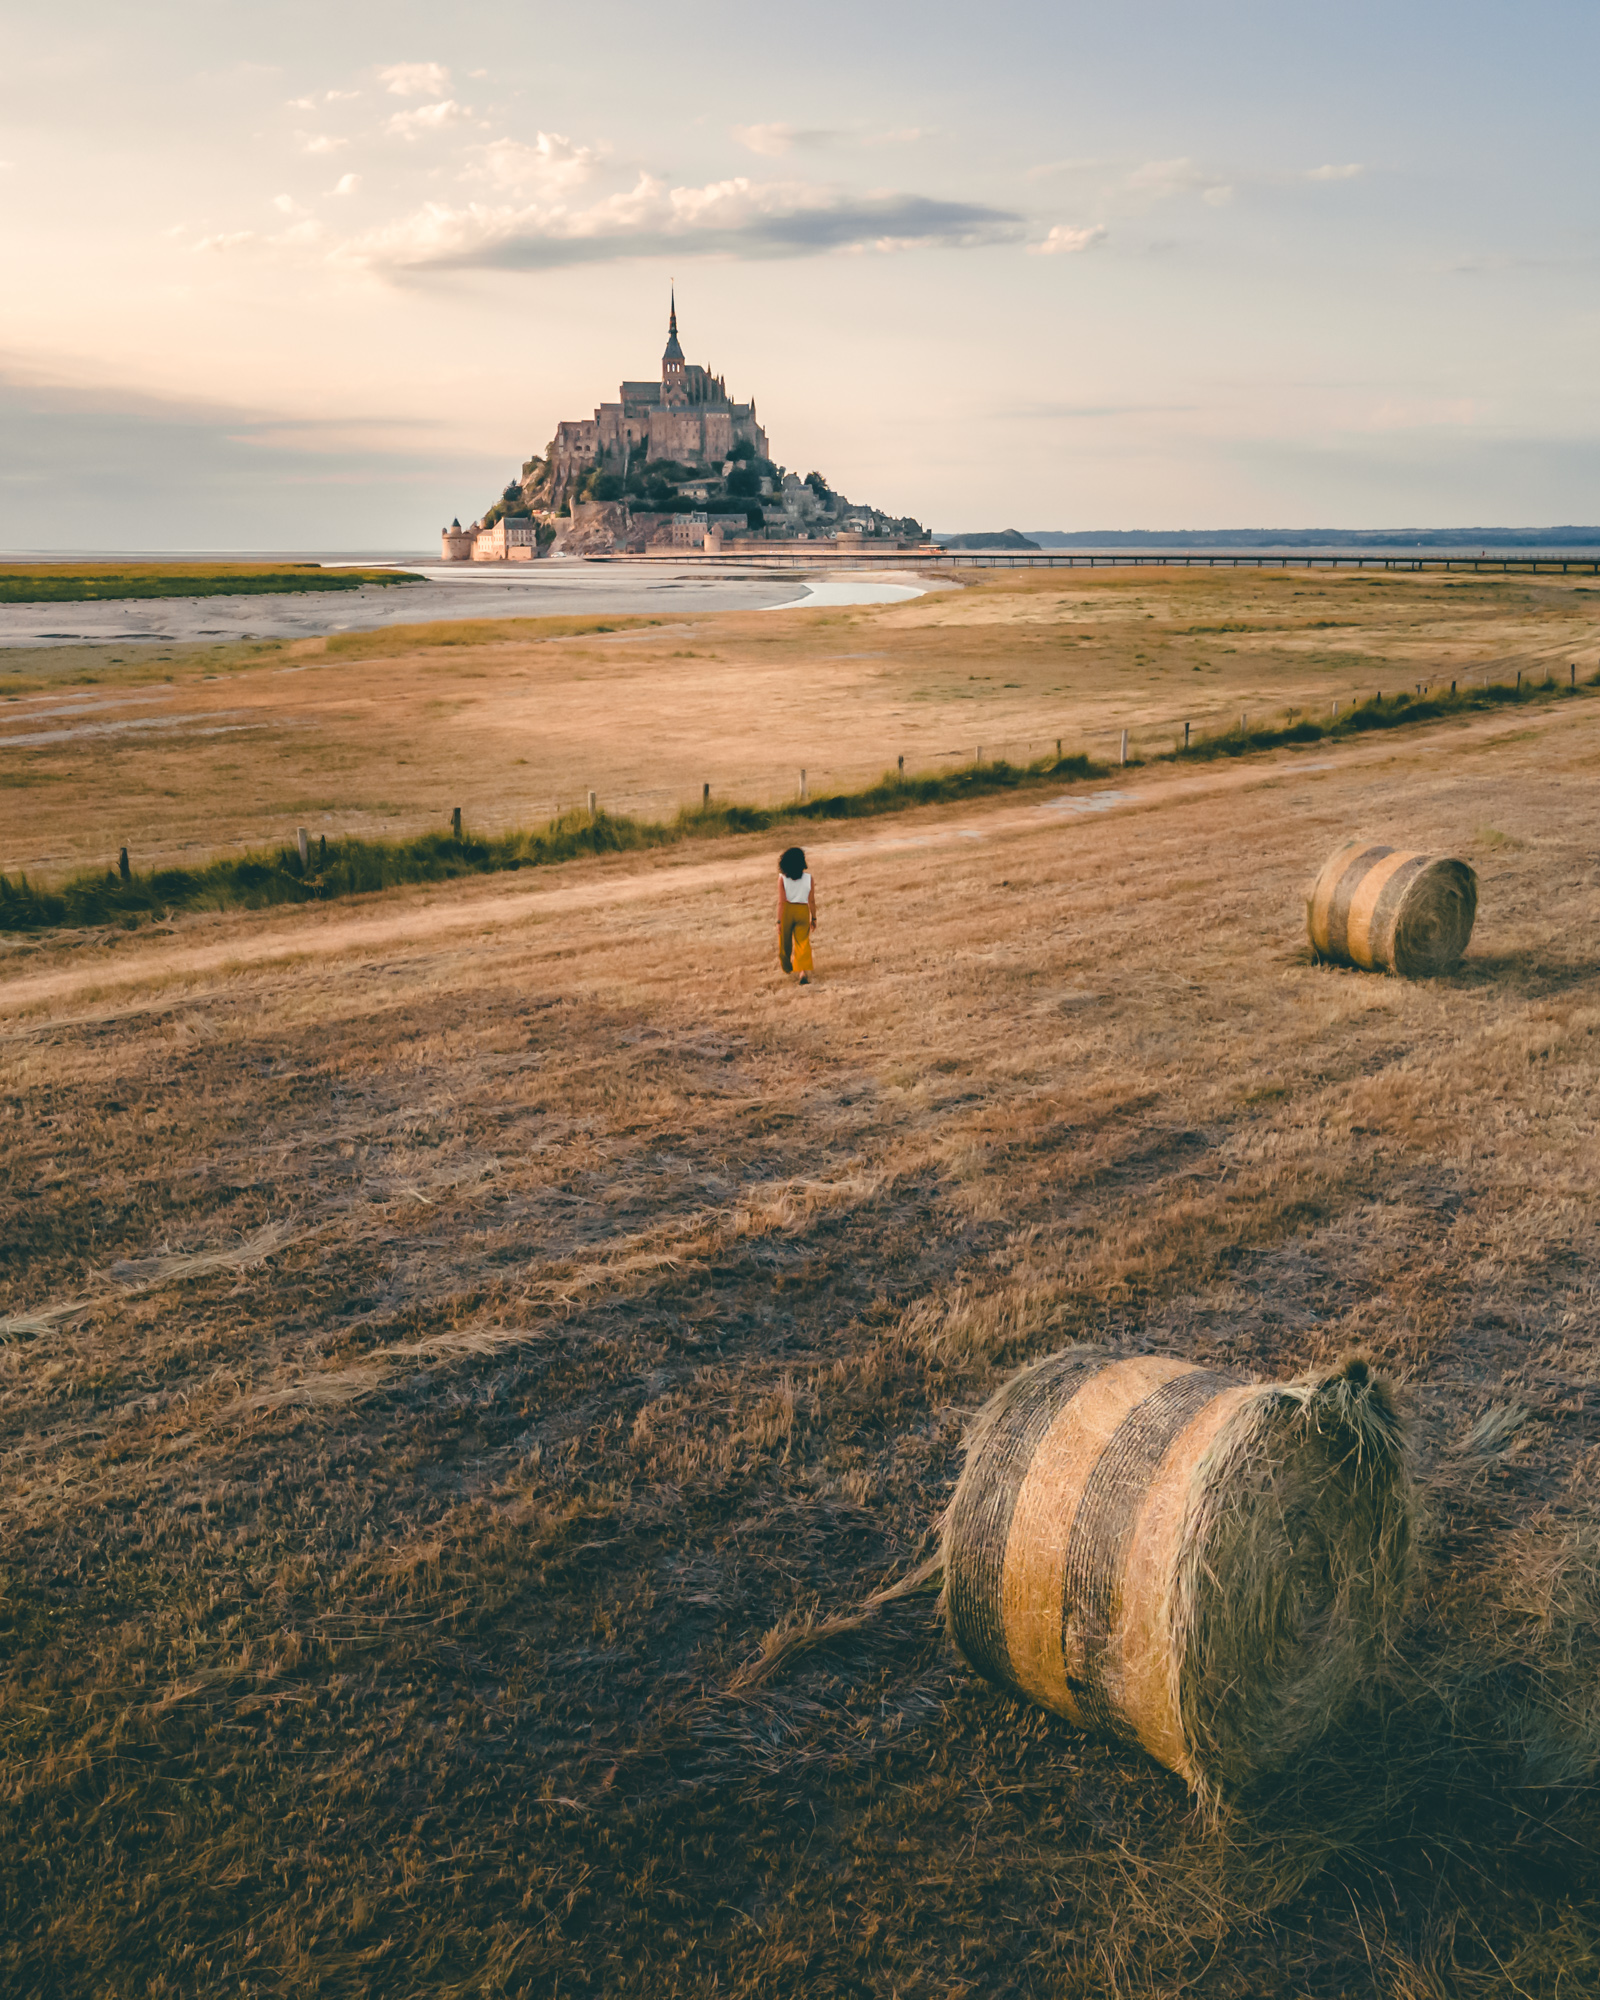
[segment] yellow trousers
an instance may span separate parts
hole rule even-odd
[[[783,971],[811,974],[813,967],[810,939],[810,915],[808,905],[785,903],[780,929],[780,963]]]

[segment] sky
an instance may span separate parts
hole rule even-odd
[[[686,352],[756,404],[777,461],[938,530],[1523,525],[1600,521],[1600,125],[1592,106],[1600,17],[1591,4],[1229,4],[807,0],[803,7],[520,3],[472,10],[388,0],[86,0],[9,29],[0,77],[0,549],[427,549],[446,520],[478,515],[556,427],[658,370],[672,283]]]

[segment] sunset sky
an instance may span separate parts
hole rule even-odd
[[[320,4],[292,0],[91,0],[10,30],[0,84],[0,548],[421,548],[453,513],[470,519],[556,427],[659,365],[669,280],[676,280],[684,349],[757,407],[782,463],[941,529],[1529,524],[1600,521],[1600,144],[1593,101],[1600,23],[1593,7],[1082,4],[724,6]]]

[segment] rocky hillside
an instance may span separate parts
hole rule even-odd
[[[836,493],[818,471],[802,477],[757,455],[748,443],[740,442],[728,460],[714,466],[645,460],[643,447],[636,451],[625,475],[596,468],[577,488],[570,501],[557,502],[556,476],[550,452],[530,459],[480,520],[489,527],[503,516],[530,517],[537,523],[540,553],[556,548],[575,553],[600,553],[647,547],[670,528],[672,516],[700,514],[730,535],[762,534],[776,541],[793,537],[826,539],[843,532],[879,537],[922,539],[925,532],[915,518],[894,516]]]

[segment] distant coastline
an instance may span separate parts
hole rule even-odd
[[[1417,549],[1506,550],[1549,550],[1600,547],[1600,526],[1562,525],[1547,527],[1505,527],[1354,529],[1119,530],[1065,531],[1026,530],[934,532],[932,539],[942,544],[966,543],[970,546],[1020,547],[1029,542],[1040,549],[1128,550],[1135,549],[1298,550],[1334,550],[1413,551]]]

